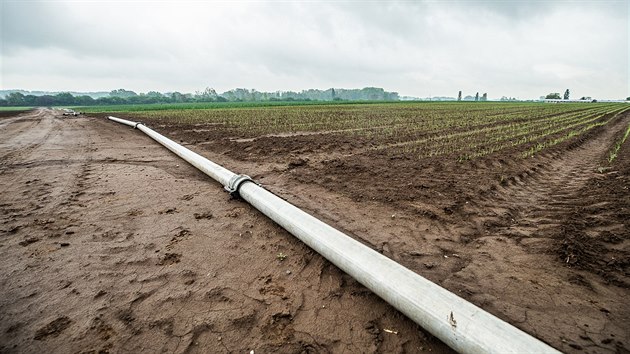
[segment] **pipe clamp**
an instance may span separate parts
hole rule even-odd
[[[232,197],[237,199],[240,198],[239,190],[243,183],[248,182],[252,182],[258,185],[252,178],[246,175],[242,174],[240,175],[236,175],[231,178],[228,183],[224,188]]]

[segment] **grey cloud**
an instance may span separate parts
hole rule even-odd
[[[584,11],[605,11],[610,16],[618,16],[625,17],[628,9],[627,1],[623,0],[512,0],[508,1],[494,0],[454,0],[440,3],[440,7],[453,9],[462,8],[472,13],[479,12],[483,12],[492,13],[506,18],[512,21],[528,21],[532,18],[539,18],[544,17],[551,12],[567,10],[578,8]]]
[[[124,87],[138,91],[159,90],[193,91],[210,85],[220,90],[243,87],[265,90],[297,90],[305,88],[380,86],[409,95],[453,95],[459,90],[489,92],[491,97],[509,96],[534,97],[572,85],[575,92],[584,91],[586,95],[620,97],[628,94],[627,66],[627,4],[613,1],[597,6],[585,2],[471,1],[296,3],[259,2],[213,3],[192,1],[172,2],[30,2],[4,1],[2,17],[2,86],[41,89],[97,90]]]
[[[124,13],[125,8],[117,12],[110,3],[89,3],[83,4],[75,2],[68,3],[60,1],[35,1],[31,2],[7,1],[3,6],[2,22],[3,52],[10,55],[22,49],[35,48],[63,49],[81,57],[145,57],[155,52],[146,43],[156,38],[151,38],[154,33],[133,31],[133,23],[129,23],[127,19],[115,16]]]

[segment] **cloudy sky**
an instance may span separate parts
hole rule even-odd
[[[192,92],[213,86],[218,92],[240,87],[264,91],[363,87],[374,86],[412,96],[456,96],[459,89],[468,94],[488,92],[490,98],[505,96],[533,98],[571,88],[572,97],[621,98],[629,97],[629,1],[352,1],[112,1],[65,1],[1,0],[0,89],[103,91],[121,88],[142,92],[151,90]]]

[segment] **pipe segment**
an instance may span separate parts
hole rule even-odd
[[[242,179],[235,189],[230,185],[242,175],[238,175],[176,143],[142,124],[110,116],[110,120],[137,128],[232,191],[345,272],[453,349],[461,353],[561,353],[548,345],[463,299],[321,221],[275,195],[248,178]]]

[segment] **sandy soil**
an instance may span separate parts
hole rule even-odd
[[[232,200],[217,184],[146,137],[127,127],[91,117],[70,118],[44,110],[0,121],[0,183],[3,187],[0,203],[0,261],[3,271],[0,277],[0,352],[64,353],[83,352],[326,352],[391,352],[414,351],[448,352],[447,348],[402,315],[243,202]],[[278,258],[279,252],[287,256],[283,261]]]
[[[66,118],[46,109],[0,120],[0,233],[0,261],[3,270],[0,280],[0,352],[166,351],[181,352],[450,352],[444,345],[244,203],[229,199],[221,187],[137,131],[99,118]],[[630,147],[627,143],[612,166],[604,161],[610,147],[630,121],[629,114],[575,142],[557,147],[533,159],[517,160],[505,155],[463,163],[393,159],[366,152],[364,142],[333,135],[278,136],[240,140],[203,128],[152,122],[158,129],[235,172],[252,175],[267,188],[422,275],[565,352],[628,352],[630,348],[630,234]]]

